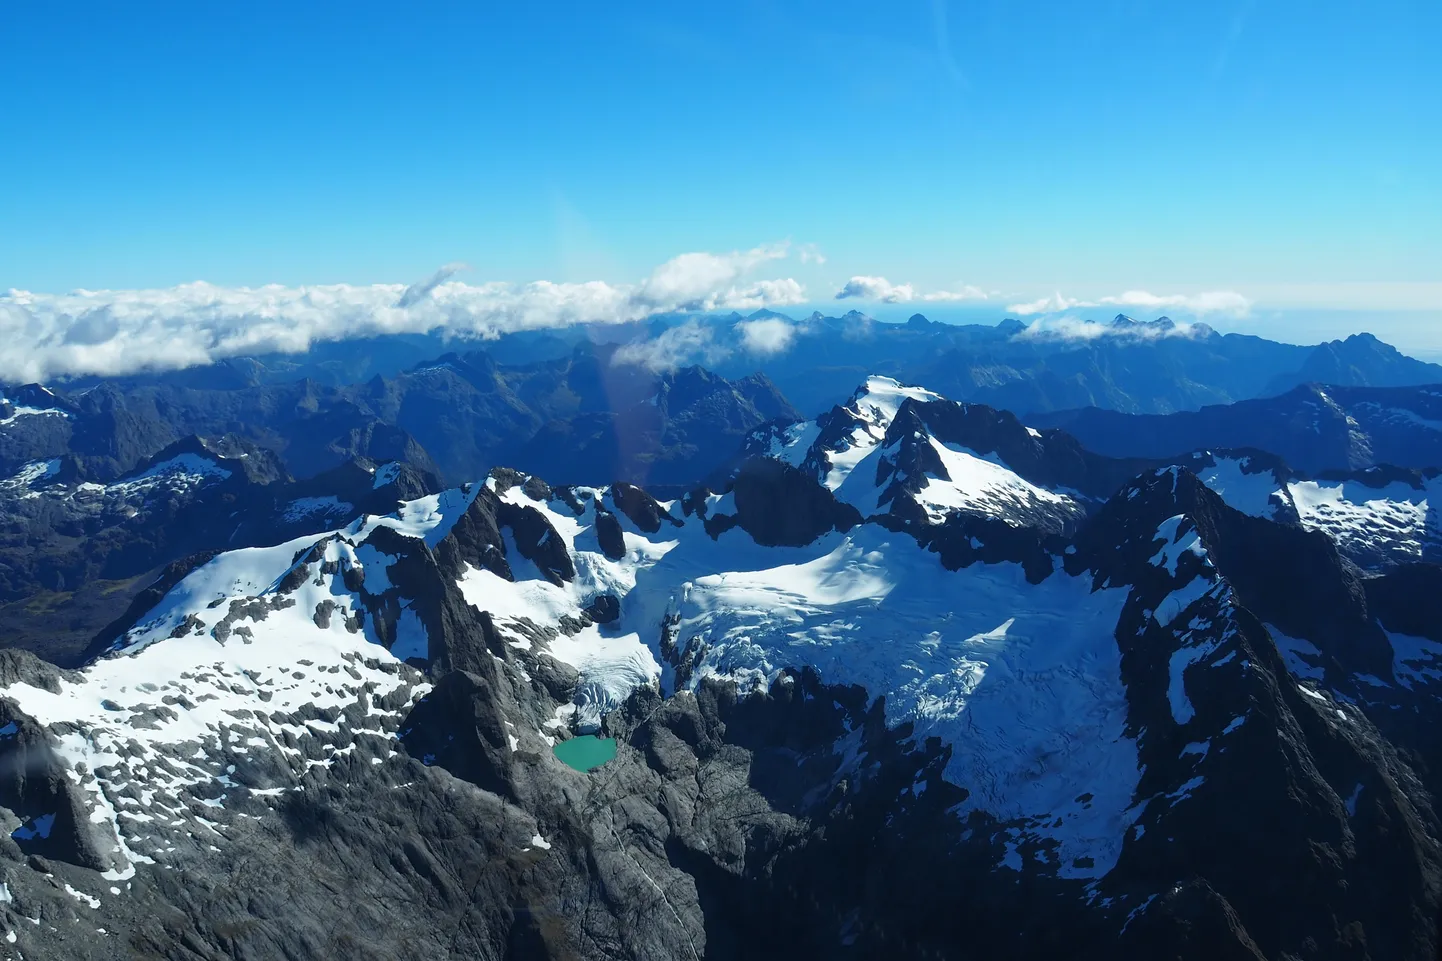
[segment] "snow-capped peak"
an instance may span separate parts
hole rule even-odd
[[[925,388],[905,385],[886,376],[871,376],[848,401],[812,422],[763,430],[754,435],[748,451],[798,466],[866,518],[886,513],[910,521],[939,524],[954,512],[1003,520],[1013,525],[1066,529],[1085,513],[1073,491],[1025,477],[999,453],[1004,449],[1025,450],[1036,463],[1048,440],[1007,414],[981,406],[954,403]]]

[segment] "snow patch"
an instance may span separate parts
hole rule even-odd
[[[37,408],[30,405],[12,405],[12,414],[0,418],[0,426],[6,426],[14,423],[23,417],[46,416],[56,416],[66,419],[71,417],[70,413],[62,409],[48,408]],[[4,400],[4,396],[0,394],[0,400]]]
[[[121,483],[131,484],[157,478],[174,476],[184,480],[197,482],[208,479],[223,480],[231,477],[231,471],[221,467],[212,459],[193,453],[184,453],[153,465],[143,472],[126,478]]]
[[[1311,642],[1287,635],[1269,623],[1267,627],[1288,669],[1294,676],[1310,680],[1321,681],[1325,678],[1325,671],[1322,665],[1324,660],[1323,655]]]
[[[1176,576],[1178,563],[1184,554],[1191,553],[1210,565],[1207,552],[1193,524],[1185,514],[1178,514],[1165,520],[1157,527],[1156,538],[1164,541],[1161,547],[1149,561],[1155,566],[1164,567],[1170,575]]]
[[[1249,473],[1245,470],[1252,466],[1250,458],[1215,457],[1213,466],[1193,468],[1199,479],[1222,498],[1224,502],[1235,509],[1253,516],[1272,519],[1292,501],[1286,485],[1280,483],[1271,470]]]
[[[1388,631],[1386,633],[1394,654],[1393,670],[1400,684],[1410,689],[1416,686],[1432,684],[1442,681],[1442,644],[1428,639]]]
[[[379,489],[396,481],[402,469],[402,464],[398,462],[387,462],[374,470],[372,489]]]
[[[1025,509],[1040,504],[1076,506],[1070,498],[1026,481],[992,456],[982,456],[959,445],[942,443],[933,438],[927,438],[951,480],[928,477],[926,486],[916,494],[916,499],[933,512],[934,516],[956,508],[988,514],[1004,514],[1017,508]]]
[[[288,523],[294,523],[310,518],[322,518],[350,513],[355,508],[350,503],[341,501],[334,494],[321,497],[306,497],[293,500],[285,508],[281,516],[282,520]]]
[[[890,377],[873,376],[855,393],[845,409],[859,422],[848,437],[849,446],[843,450],[822,452],[828,467],[821,482],[828,488],[836,491],[862,461],[867,459],[881,442],[901,405],[909,398],[921,401],[941,400],[941,396],[922,388],[905,386]]]
[[[1442,475],[1424,481],[1420,489],[1398,482],[1379,488],[1368,487],[1356,481],[1298,481],[1288,486],[1302,526],[1328,534],[1344,553],[1372,558],[1383,557],[1399,561],[1421,559],[1425,548],[1442,545],[1438,511],[1442,503]]]

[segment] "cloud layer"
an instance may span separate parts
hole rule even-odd
[[[1201,322],[1194,323],[1157,321],[1146,323],[1119,324],[1103,323],[1070,315],[1041,317],[1013,335],[1012,340],[1058,341],[1093,341],[1105,338],[1124,339],[1130,341],[1154,341],[1171,338],[1204,337],[1212,332],[1212,328]]]
[[[612,364],[633,364],[643,366],[655,372],[669,371],[691,363],[712,364],[724,359],[730,351],[714,341],[712,330],[691,319],[678,326],[667,329],[653,339],[628,343],[620,346],[612,356]]]
[[[971,285],[965,285],[954,291],[938,291],[920,294],[911,284],[891,284],[885,277],[869,276],[854,276],[833,296],[838,300],[853,299],[885,303],[902,303],[915,301],[936,302],[953,302],[988,299],[992,294]]]
[[[233,356],[304,352],[314,343],[388,334],[437,331],[486,340],[511,331],[565,326],[583,322],[622,323],[669,311],[747,310],[805,302],[804,287],[791,278],[752,279],[753,272],[788,255],[785,245],[722,254],[689,252],[663,264],[638,285],[538,282],[522,285],[494,282],[471,286],[452,279],[462,265],[447,265],[421,283],[292,287],[225,288],[199,282],[161,290],[79,291],[55,296],[14,290],[0,296],[0,380],[15,382],[42,381],[65,375],[115,375],[202,365]]]
[[[806,290],[790,277],[756,278],[763,269],[791,256],[804,264],[822,266],[826,259],[815,246],[778,244],[727,253],[692,252],[663,263],[639,283],[465,283],[456,279],[464,264],[446,264],[420,283],[227,288],[199,282],[160,290],[80,291],[57,295],[12,290],[0,296],[0,382],[44,381],[70,375],[119,375],[203,365],[234,356],[304,352],[317,343],[390,334],[434,332],[465,338],[491,339],[509,332],[586,323],[625,323],[668,312],[748,311],[806,303]],[[1090,300],[1054,295],[1006,307],[1015,316],[1042,318],[1017,336],[1090,339],[1118,334],[1139,337],[1188,336],[1193,329],[1187,324],[1127,331],[1066,316],[1073,309],[1106,307],[1171,310],[1195,316],[1212,314],[1247,315],[1251,305],[1247,298],[1229,291],[1166,295],[1135,290]],[[615,360],[662,370],[693,362],[714,363],[737,351],[762,358],[789,350],[806,327],[779,316],[741,320],[724,336],[712,325],[690,322],[667,330],[654,339],[621,347]],[[970,285],[928,292],[878,276],[853,275],[833,297],[889,304],[984,301],[1001,295]]]
[[[1252,303],[1245,297],[1232,291],[1215,291],[1196,294],[1158,295],[1143,291],[1128,291],[1119,295],[1102,297],[1091,301],[1066,297],[1058,293],[1033,301],[1008,305],[1006,309],[1009,313],[1021,316],[1061,313],[1078,308],[1094,308],[1106,306],[1177,310],[1196,315],[1217,314],[1244,316],[1249,312]]]

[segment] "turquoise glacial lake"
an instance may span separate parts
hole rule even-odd
[[[617,752],[617,743],[615,738],[605,738],[583,735],[556,744],[553,748],[554,755],[564,763],[578,771],[587,772],[598,768],[614,758]]]

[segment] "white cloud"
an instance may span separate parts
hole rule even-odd
[[[710,306],[690,308],[707,310],[723,308],[733,310],[754,310],[758,308],[794,305],[806,302],[805,288],[793,278],[758,281],[748,286],[730,288]]]
[[[743,347],[748,353],[765,356],[772,355],[783,352],[789,348],[794,340],[797,332],[793,324],[782,318],[765,318],[738,322],[735,326],[741,335]]]
[[[938,291],[923,295],[922,299],[926,301],[958,301],[985,300],[996,294],[996,292],[988,292],[971,285],[964,285],[954,291]]]
[[[1213,291],[1190,295],[1155,295],[1145,291],[1128,291],[1120,295],[1100,298],[1100,303],[1110,305],[1181,310],[1195,314],[1223,313],[1243,316],[1250,310],[1251,302],[1239,293],[1228,291]]]
[[[1228,291],[1215,291],[1192,294],[1160,295],[1134,290],[1111,296],[1106,296],[1090,301],[1066,297],[1058,293],[1034,301],[1008,305],[1007,311],[1018,316],[1059,313],[1079,308],[1093,308],[1105,306],[1132,307],[1175,310],[1197,315],[1220,313],[1243,317],[1250,311],[1251,301],[1239,293]]]
[[[910,302],[916,295],[914,288],[908,284],[892,285],[885,277],[853,276],[835,296],[836,300],[853,299],[891,303]]]
[[[814,263],[818,265],[823,265],[827,262],[827,258],[823,255],[816,244],[812,243],[802,244],[798,249],[798,254],[800,261],[804,264],[809,264]]]
[[[1074,299],[1063,297],[1060,292],[1034,301],[1009,305],[1005,308],[1010,313],[1022,316],[1049,313],[1055,313],[1067,310],[1077,306],[1094,306],[1084,304]]]
[[[638,285],[537,282],[521,285],[498,282],[469,285],[451,279],[461,265],[448,265],[420,284],[334,285],[287,287],[226,288],[198,282],[160,290],[79,291],[55,295],[12,290],[0,296],[0,381],[42,381],[65,375],[110,375],[202,365],[237,355],[304,352],[314,343],[386,334],[437,331],[456,336],[489,339],[511,331],[565,326],[583,322],[622,323],[673,310],[747,310],[805,302],[804,288],[790,278],[754,280],[747,276],[763,265],[787,256],[783,245],[723,254],[689,253],[663,264]]]
[[[799,285],[792,281],[765,281],[745,287],[736,286],[743,276],[766,262],[787,257],[787,245],[770,245],[721,255],[701,252],[683,254],[658,267],[635,293],[635,301],[667,309],[706,310],[725,308],[741,309],[753,301],[789,303],[800,302],[791,300],[769,301],[762,300],[774,288],[783,298],[799,294]]]
[[[654,339],[621,345],[612,356],[612,364],[636,364],[657,372],[672,370],[690,363],[710,364],[725,357],[728,351],[714,342],[711,329],[692,319],[678,326],[666,329]]]
[[[1105,336],[1110,332],[1106,325],[1071,316],[1060,316],[1056,317],[1045,317],[1030,324],[1015,334],[1012,339],[1019,340],[1060,340],[1091,341]]]
[[[618,348],[612,358],[612,364],[637,364],[657,372],[672,370],[690,364],[714,365],[732,355],[733,349],[726,344],[716,342],[713,328],[693,319],[678,326],[666,329],[650,340],[628,343]],[[741,349],[751,355],[768,356],[783,352],[791,346],[798,332],[798,326],[782,316],[738,321],[733,328],[739,334]]]
[[[902,303],[918,300],[933,302],[949,302],[987,299],[991,294],[972,285],[965,285],[953,291],[939,291],[922,294],[911,284],[892,285],[885,277],[869,276],[853,276],[835,296],[836,300],[855,299],[886,303]]]
[[[469,269],[468,265],[461,263],[451,263],[443,266],[425,281],[409,286],[397,300],[395,306],[401,308],[408,308],[422,301],[428,296],[439,286],[460,271]]]
[[[1045,316],[1033,322],[1013,335],[1013,340],[1059,340],[1088,342],[1108,337],[1135,341],[1140,340],[1151,341],[1169,338],[1183,338],[1204,336],[1212,331],[1206,324],[1178,322],[1164,323],[1138,323],[1130,325],[1117,325],[1085,319],[1069,315]]]

